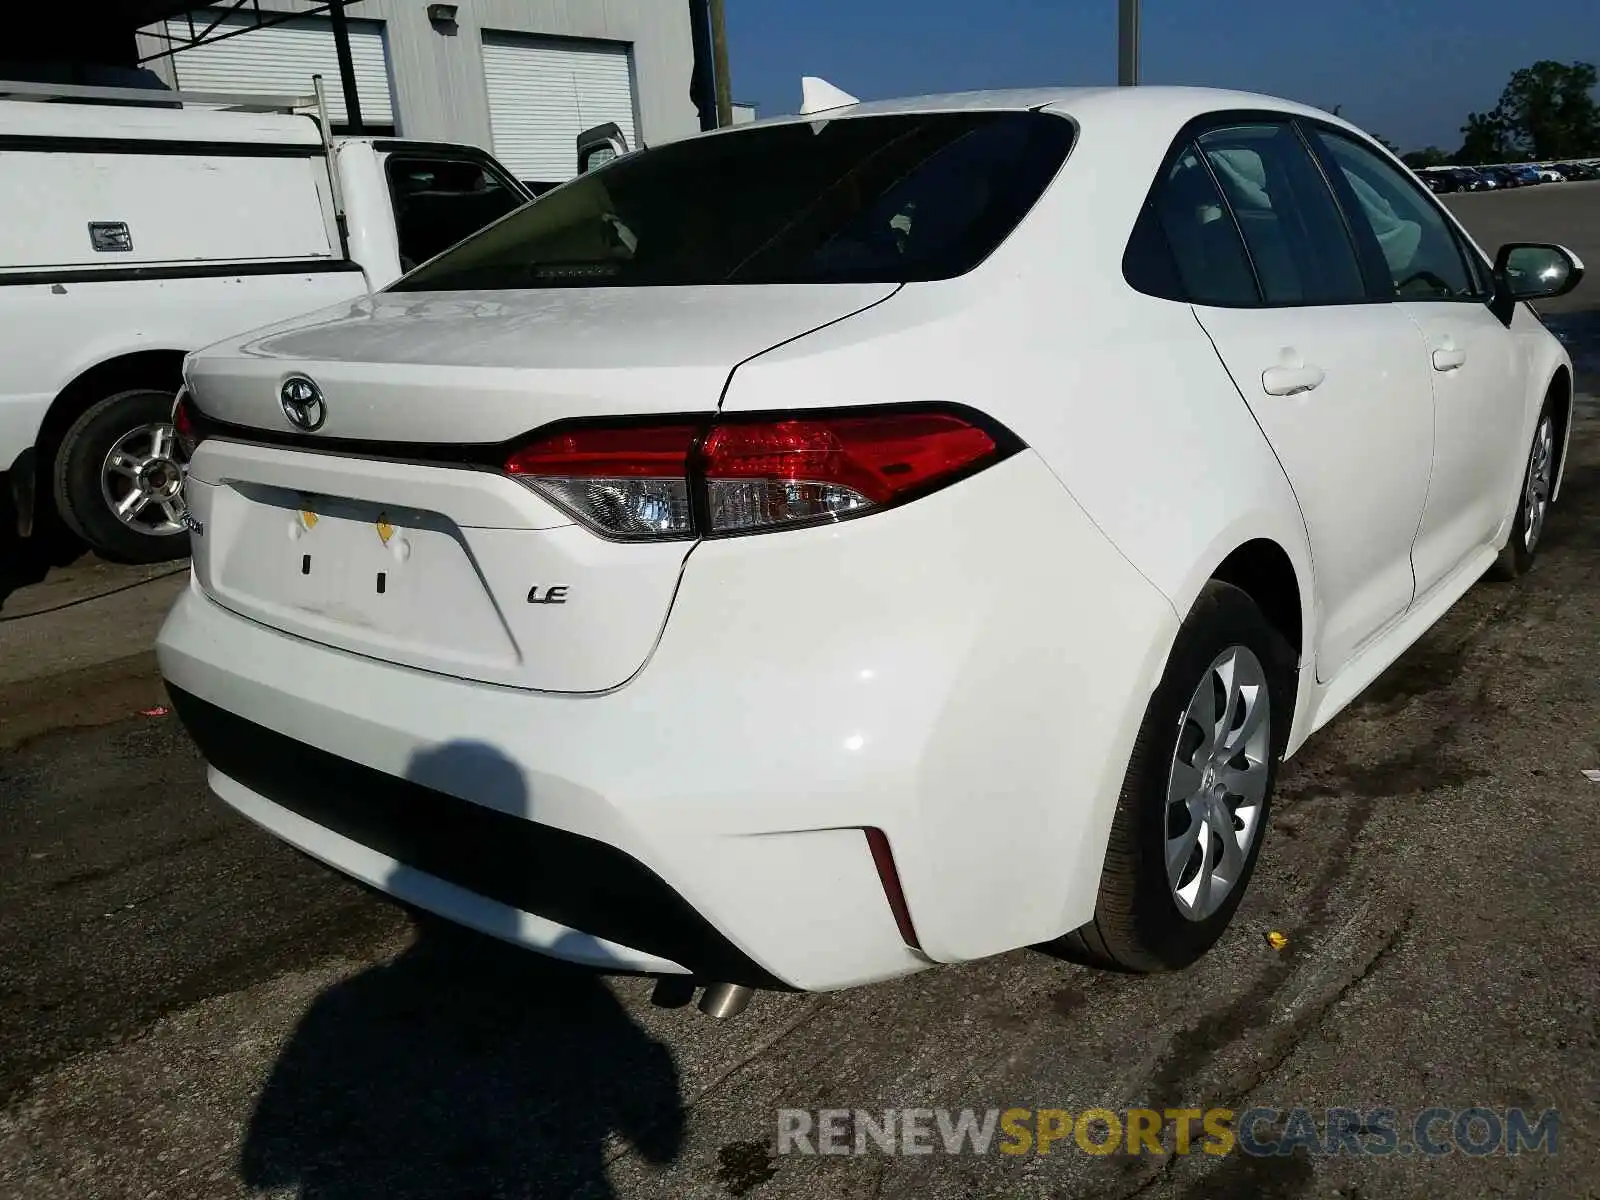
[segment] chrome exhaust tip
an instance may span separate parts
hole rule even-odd
[[[699,1011],[719,1020],[733,1017],[747,1009],[753,995],[753,989],[747,986],[725,983],[716,983],[705,986],[698,1004]]]

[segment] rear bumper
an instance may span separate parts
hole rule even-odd
[[[269,829],[351,868],[361,847],[373,855],[358,873],[367,881],[431,908],[449,901],[450,889],[460,893],[459,920],[521,941],[538,934],[564,941],[563,954],[599,965],[666,973],[688,970],[711,979],[770,987],[777,982],[743,955],[646,866],[606,843],[458,798],[416,782],[379,772],[247,721],[171,685],[173,705],[210,765],[212,786],[234,806]],[[495,773],[504,761],[486,750],[476,754],[461,752],[453,770]],[[541,918],[527,930],[507,919],[513,911]]]
[[[312,855],[422,906],[555,956],[630,970],[678,971],[819,990],[856,984],[1047,940],[1091,916],[1108,828],[1133,738],[1177,624],[1171,606],[1106,543],[1036,457],[1026,452],[963,483],[898,510],[834,527],[701,544],[691,553],[670,618],[651,660],[627,685],[607,693],[563,696],[486,685],[386,664],[282,634],[225,610],[192,588],[176,605],[157,643],[162,670],[213,769],[213,787],[224,799]],[[885,831],[921,949],[904,943],[862,830]]]

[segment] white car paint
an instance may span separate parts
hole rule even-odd
[[[59,437],[83,411],[105,396],[134,386],[177,385],[179,357],[230,335],[362,297],[401,275],[398,232],[384,165],[392,153],[381,138],[336,138],[330,161],[314,120],[304,115],[0,100],[0,473],[27,471],[40,504],[48,503]],[[92,250],[88,226],[105,220],[123,223],[132,241],[127,251]],[[484,156],[477,148],[434,146],[433,153]],[[337,178],[347,237],[342,241],[333,195]],[[115,144],[138,147],[138,153],[107,149]]]
[[[188,352],[244,326],[295,316],[367,287],[360,273],[307,272],[255,277],[219,276],[169,279],[50,282],[0,284],[0,423],[0,471],[8,467],[26,450],[34,448],[52,406],[72,382],[93,369],[151,351]]]
[[[189,381],[207,395],[208,410],[223,420],[249,422],[284,374],[301,364],[316,363],[317,378],[357,398],[356,403],[329,408],[327,436],[405,441],[501,441],[565,416],[692,412],[720,393],[732,367],[787,339],[883,301],[896,290],[885,283],[840,286],[712,287],[507,292],[385,293],[330,307],[307,320],[226,340],[190,364]],[[432,402],[445,391],[456,399],[447,406]]]
[[[1501,496],[1521,483],[1522,461],[1508,458],[1502,447],[1519,442],[1530,406],[1536,410],[1544,395],[1527,395],[1533,384],[1525,344],[1481,304],[1409,302],[1395,306],[1420,327],[1428,347],[1437,417],[1433,424],[1432,459],[1426,502],[1411,555],[1418,593],[1425,593],[1477,547],[1494,540],[1506,515]],[[1523,309],[1514,316],[1514,323],[1538,323]]]
[[[623,852],[650,870],[740,952],[781,982],[810,990],[843,987],[1053,939],[1092,917],[1112,818],[1136,734],[1183,617],[1230,553],[1269,542],[1294,569],[1303,635],[1291,754],[1454,603],[1505,544],[1536,413],[1571,365],[1557,342],[1521,307],[1508,328],[1392,303],[1274,309],[1197,307],[1135,291],[1122,276],[1128,236],[1175,135],[1191,118],[1230,110],[1300,114],[1367,137],[1327,114],[1267,97],[1193,89],[1134,88],[975,94],[855,105],[827,115],[1044,108],[1075,121],[1080,136],[1060,174],[1012,235],[967,275],[928,283],[383,295],[196,355],[187,376],[203,413],[238,426],[202,441],[192,463],[192,503],[203,524],[192,582],[157,644],[164,676],[180,693],[304,748]],[[964,405],[1001,422],[1026,446],[1008,459],[903,506],[835,525],[648,546],[604,541],[501,473],[350,453],[363,442],[496,443],[559,418],[718,411],[725,415],[932,402]],[[683,962],[464,891],[245,785],[213,764],[217,794],[278,835],[365,881],[513,942],[592,965],[674,972]],[[319,535],[295,507],[302,494],[327,513],[356,502],[339,561],[373,554],[372,505],[420,510],[401,531],[432,530],[463,553],[399,627],[346,588],[347,612],[294,600],[292,556]],[[301,370],[328,386],[327,450],[250,444],[286,434],[277,387]],[[885,831],[917,939],[907,944],[862,835]],[[572,604],[512,616],[522,588],[568,581],[601,615]],[[1435,371],[1430,355],[1448,336],[1482,372]],[[1317,388],[1299,394],[1271,373],[1315,367]],[[1413,544],[1430,555],[1427,582],[1413,582]]]
[[[1316,635],[1311,647],[1320,681],[1334,676],[1364,641],[1403,613],[1413,598],[1410,547],[1427,495],[1435,416],[1429,367],[1414,325],[1392,305],[1348,305],[1259,309],[1196,308],[1196,313],[1278,458],[1299,503],[1316,572]],[[1266,389],[1280,373],[1285,386],[1303,386],[1321,374],[1316,389],[1298,394],[1270,394]],[[1365,528],[1366,537],[1351,538],[1351,528]]]

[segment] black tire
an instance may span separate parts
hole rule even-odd
[[[1560,446],[1556,444],[1556,428],[1553,398],[1547,398],[1534,427],[1534,432],[1525,456],[1525,466],[1516,500],[1515,516],[1509,537],[1489,572],[1492,578],[1505,582],[1516,580],[1531,571],[1542,537],[1549,506],[1548,489],[1553,488],[1559,463]],[[1536,464],[1538,444],[1547,431],[1549,438],[1549,457],[1546,466],[1547,476],[1545,510],[1531,543],[1528,535],[1530,511],[1527,499]]]
[[[127,563],[152,563],[184,558],[190,552],[188,531],[159,535],[143,532],[123,523],[109,505],[102,491],[102,475],[108,454],[124,436],[143,426],[170,422],[175,393],[153,388],[136,388],[109,395],[92,406],[68,429],[56,458],[53,484],[57,510],[68,527],[104,558]]]
[[[1173,970],[1188,966],[1208,951],[1227,927],[1248,886],[1266,831],[1277,768],[1287,739],[1295,698],[1295,655],[1284,639],[1268,622],[1247,593],[1226,583],[1210,581],[1178,631],[1163,677],[1151,699],[1135,743],[1114,818],[1093,921],[1061,939],[1053,949],[1067,957],[1096,966],[1137,973]],[[1247,648],[1261,664],[1268,691],[1266,785],[1254,834],[1240,876],[1216,911],[1203,919],[1192,919],[1181,912],[1168,881],[1165,856],[1168,833],[1168,781],[1190,699],[1218,656],[1235,646]]]

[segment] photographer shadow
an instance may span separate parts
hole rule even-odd
[[[31,536],[24,538],[17,533],[17,515],[10,488],[4,477],[0,475],[0,611],[16,592],[45,580],[53,570],[73,564],[88,555],[88,548],[48,510],[36,515]]]
[[[296,1187],[303,1200],[401,1200],[412,1197],[611,1197],[605,1166],[614,1133],[650,1163],[670,1163],[683,1146],[684,1116],[676,1069],[668,1049],[635,1024],[599,975],[418,912],[414,942],[401,956],[330,988],[313,1003],[279,1056],[255,1108],[238,1162],[241,1181],[257,1189]],[[480,743],[453,743],[417,757],[408,776],[435,785],[442,778],[470,778],[476,795],[524,793],[521,772],[497,751]]]

